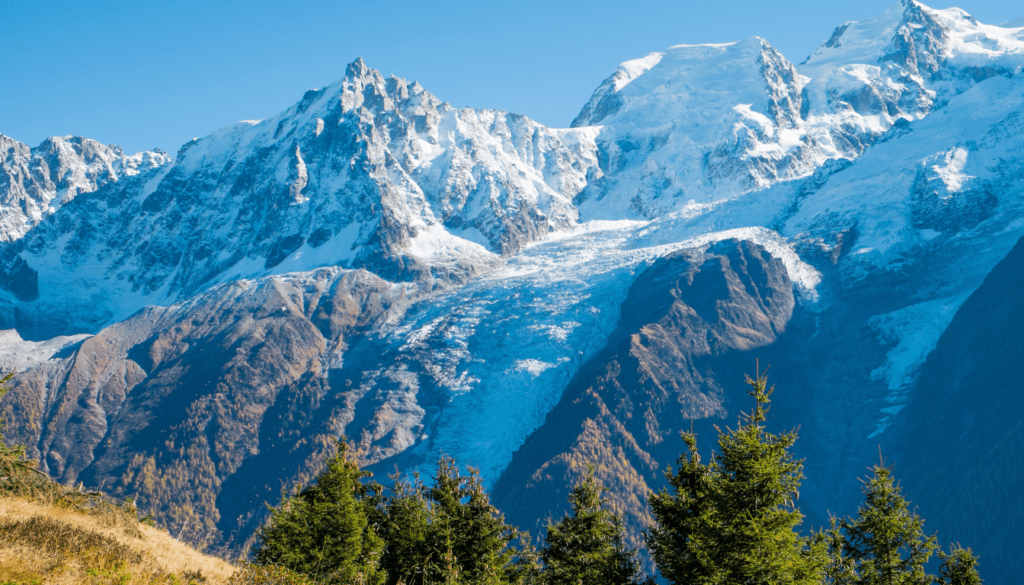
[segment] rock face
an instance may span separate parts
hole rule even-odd
[[[264,517],[263,503],[315,475],[338,435],[349,435],[364,463],[382,479],[395,469],[427,471],[442,453],[478,467],[510,518],[534,529],[560,510],[567,486],[592,462],[611,486],[635,536],[647,520],[644,496],[682,449],[676,433],[692,424],[705,448],[747,406],[742,380],[759,358],[777,384],[771,423],[777,431],[800,426],[797,453],[808,461],[800,506],[811,526],[856,508],[859,476],[884,444],[928,521],[991,559],[1014,559],[1017,524],[1001,539],[955,529],[961,513],[931,493],[964,493],[997,464],[1012,471],[1015,451],[979,422],[995,407],[1005,414],[992,426],[1013,436],[1012,395],[994,381],[993,354],[1012,364],[1016,345],[1006,342],[996,355],[981,342],[1013,331],[1013,268],[994,269],[1024,234],[1024,29],[986,26],[957,9],[934,10],[908,0],[871,20],[843,25],[802,64],[795,65],[760,38],[720,45],[677,46],[622,65],[594,94],[570,129],[551,129],[509,112],[452,108],[419,86],[352,62],[342,79],[267,120],[235,124],[183,146],[173,161],[159,152],[130,156],[79,138],[53,139],[34,150],[3,137],[0,171],[0,364],[20,371],[1,407],[13,435],[56,477],[134,497],[164,525],[225,549],[240,550]],[[995,489],[979,510],[976,526],[997,526],[1014,497]],[[962,433],[963,455],[940,457],[934,434]],[[988,582],[1012,582],[1012,573],[986,564]],[[959,353],[976,357],[948,370]]]
[[[323,269],[301,279],[234,282],[172,308],[148,308],[22,375],[12,395],[21,422],[14,436],[38,449],[45,470],[60,481],[86,481],[115,493],[136,496],[141,506],[161,511],[165,521],[183,527],[191,516],[193,538],[237,545],[250,535],[262,518],[262,503],[277,498],[282,480],[289,485],[315,477],[324,453],[341,433],[349,432],[363,448],[373,447],[384,456],[400,451],[411,441],[395,423],[403,416],[422,417],[419,406],[390,400],[388,386],[403,383],[361,371],[367,361],[342,366],[342,357],[367,352],[365,333],[405,305],[408,287],[389,283],[363,271]],[[357,407],[371,404],[374,415],[355,422]]]

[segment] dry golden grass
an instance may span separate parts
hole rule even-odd
[[[131,585],[156,583],[183,585],[189,583],[226,584],[237,568],[222,559],[205,555],[176,540],[162,530],[140,523],[130,525],[106,515],[91,514],[68,507],[35,502],[18,497],[0,496],[0,585]]]

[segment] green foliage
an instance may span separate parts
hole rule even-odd
[[[429,529],[430,511],[425,489],[417,476],[411,481],[405,481],[395,478],[391,497],[382,497],[380,485],[375,485],[374,505],[371,509],[371,521],[376,527],[385,544],[381,559],[381,569],[388,575],[387,582],[392,584],[400,580],[406,583],[413,583],[416,576],[424,574],[424,564],[425,556],[423,552]]]
[[[865,500],[859,509],[857,518],[833,519],[832,526],[825,536],[831,557],[827,573],[831,582],[838,585],[930,585],[935,577],[925,572],[925,565],[937,549],[936,538],[924,536],[922,519],[915,513],[911,513],[898,485],[892,476],[891,468],[879,465],[873,468],[873,476],[864,481]]]
[[[247,564],[234,573],[228,580],[227,585],[321,585],[302,573],[298,573],[284,567],[272,564],[262,565]]]
[[[442,458],[428,487],[415,475],[410,480],[395,476],[391,497],[377,496],[377,521],[386,544],[380,565],[388,574],[387,584],[450,583],[481,584],[522,583],[533,575],[530,567],[533,557],[528,542],[528,535],[505,523],[503,516],[490,502],[477,470],[471,469],[464,475],[451,458]]]
[[[717,534],[719,519],[715,503],[718,487],[713,466],[703,464],[697,449],[696,435],[683,432],[683,437],[688,449],[687,455],[679,458],[677,472],[666,471],[666,476],[672,491],[662,490],[649,496],[649,501],[656,523],[647,534],[647,544],[661,574],[672,583],[714,583],[722,577],[714,559],[720,558]]]
[[[746,378],[756,405],[737,430],[718,430],[718,449],[708,464],[702,463],[697,450],[696,437],[690,433],[682,433],[689,452],[680,458],[678,471],[667,470],[666,477],[671,488],[651,495],[649,500],[656,523],[647,534],[648,545],[662,575],[671,583],[700,584],[738,583],[775,584],[819,583],[826,560],[824,546],[820,538],[814,541],[800,536],[796,531],[804,516],[794,507],[803,475],[801,462],[789,452],[797,437],[795,430],[779,435],[768,433],[763,426],[773,390],[767,387],[767,376],[758,372],[756,379]]]
[[[944,585],[981,585],[983,581],[977,570],[978,560],[969,547],[965,549],[958,546],[952,548],[949,554],[939,551],[942,562],[940,569],[940,582]]]
[[[543,563],[543,582],[548,585],[576,585],[580,583],[591,585],[632,585],[654,582],[643,577],[636,551],[625,547],[623,530],[619,516],[602,506],[602,493],[608,489],[600,485],[594,474],[594,467],[590,466],[584,479],[574,487],[568,498],[573,510],[558,522],[547,526],[547,532],[540,556]]]
[[[337,455],[330,459],[326,470],[317,478],[316,483],[285,499],[279,507],[273,510],[269,522],[259,532],[253,558],[256,565],[279,565],[326,583],[357,583],[378,584],[383,582],[385,576],[377,567],[383,543],[368,520],[368,509],[372,503],[368,489],[361,480],[370,473],[361,470],[348,456],[348,444],[343,439],[339,441]]]

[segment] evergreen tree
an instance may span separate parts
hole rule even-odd
[[[819,541],[825,543],[828,556],[828,561],[825,569],[826,581],[832,585],[854,585],[858,582],[859,576],[857,570],[857,565],[852,555],[848,551],[849,546],[840,527],[841,521],[833,515],[830,520],[830,529],[817,534]]]
[[[923,520],[915,513],[911,513],[898,485],[892,476],[891,468],[880,465],[873,467],[874,476],[864,481],[865,502],[860,506],[857,519],[834,519],[827,538],[832,558],[828,572],[831,582],[838,585],[929,585],[936,579],[925,571],[925,566],[937,548],[935,536],[925,537],[923,530]]]
[[[970,548],[964,549],[958,546],[952,548],[950,554],[939,553],[942,560],[940,571],[940,582],[944,585],[982,585],[983,581],[980,576],[977,569],[978,560]]]
[[[626,548],[620,517],[602,506],[602,493],[608,489],[600,485],[594,474],[594,469],[591,465],[584,479],[575,486],[569,496],[571,511],[559,522],[548,525],[544,544],[540,556],[544,564],[543,582],[548,585],[577,585],[582,582],[591,585],[631,585],[654,582],[643,578],[636,551]]]
[[[372,474],[361,470],[349,456],[348,444],[343,439],[338,442],[337,454],[329,460],[327,468],[312,485],[301,489],[272,510],[270,521],[259,531],[253,556],[255,564],[283,566],[321,582],[344,584],[354,583],[383,584],[385,575],[378,567],[383,542],[368,519],[371,493],[361,480]]]
[[[739,583],[760,584],[811,584],[820,582],[826,559],[823,542],[801,537],[796,531],[804,516],[794,507],[803,475],[801,462],[789,452],[797,437],[795,430],[778,435],[767,433],[763,425],[774,388],[767,388],[767,376],[758,371],[756,378],[747,377],[748,392],[756,401],[752,413],[742,415],[743,420],[736,430],[718,430],[718,449],[708,464],[702,464],[697,453],[696,438],[691,434],[682,434],[690,452],[679,460],[679,472],[667,471],[667,478],[673,491],[664,491],[649,498],[657,525],[648,532],[648,542],[661,573],[672,583],[701,584]]]
[[[689,452],[679,458],[677,471],[667,470],[666,475],[671,491],[664,489],[648,497],[655,523],[646,534],[647,545],[660,572],[670,583],[692,583],[696,585],[720,583],[724,577],[724,568],[717,565],[723,555],[719,550],[719,519],[716,506],[720,487],[713,464],[702,464],[697,448],[696,434],[683,432],[682,436]]]
[[[428,543],[430,524],[430,511],[427,491],[417,474],[407,481],[395,474],[390,497],[384,497],[379,491],[376,496],[376,524],[385,543],[380,566],[387,574],[388,585],[400,582],[409,585],[426,583],[427,564],[437,560],[429,558]]]
[[[515,550],[511,544],[518,536],[518,531],[505,523],[502,515],[490,502],[477,471],[471,469],[468,475],[462,475],[459,468],[451,458],[442,458],[428,493],[432,504],[432,526],[434,534],[434,547],[439,556],[446,554],[453,555],[466,581],[472,583],[495,583],[504,582],[504,568],[515,559]]]
[[[472,469],[464,475],[452,458],[441,459],[428,487],[415,476],[410,480],[394,479],[393,496],[378,500],[382,536],[386,542],[381,565],[388,574],[388,584],[462,583],[475,585],[527,582],[532,574],[529,565],[534,560],[526,534],[505,523],[503,515],[492,505],[477,471]]]

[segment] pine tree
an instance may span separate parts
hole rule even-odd
[[[670,583],[692,583],[696,585],[720,583],[724,577],[724,568],[717,565],[722,555],[718,548],[719,519],[715,501],[721,497],[717,491],[720,487],[713,465],[701,463],[695,434],[683,432],[682,436],[689,452],[679,458],[677,471],[667,470],[666,475],[671,491],[664,489],[650,496],[649,501],[656,523],[649,530],[646,536],[647,545],[660,572]]]
[[[328,461],[327,469],[319,476],[314,484],[285,499],[276,509],[272,509],[270,520],[258,533],[253,555],[257,565],[279,565],[307,575],[320,582],[344,584],[354,583],[383,584],[385,575],[378,567],[383,542],[368,519],[370,502],[368,489],[361,480],[371,474],[360,469],[349,456],[349,448],[344,438],[338,442],[337,454]]]
[[[977,571],[978,560],[969,547],[965,549],[958,546],[952,548],[949,554],[940,551],[939,555],[942,559],[940,570],[940,582],[944,585],[982,585],[983,581]]]
[[[375,496],[376,524],[385,543],[381,561],[381,569],[387,573],[387,585],[393,585],[399,582],[409,585],[426,582],[427,563],[437,560],[428,558],[428,535],[430,528],[430,512],[427,491],[417,474],[406,481],[396,474],[392,479],[391,495],[387,498],[378,492]]]
[[[467,583],[496,583],[505,582],[504,570],[515,558],[515,550],[512,545],[519,535],[518,531],[505,523],[502,515],[489,501],[489,497],[476,470],[470,469],[468,475],[463,475],[453,459],[441,458],[429,494],[432,505],[432,526],[434,534],[434,548],[439,557],[447,554],[454,555]]]
[[[643,578],[636,551],[627,548],[624,542],[624,532],[618,515],[604,508],[601,495],[607,489],[600,485],[594,474],[594,467],[590,466],[587,474],[573,489],[569,497],[571,512],[558,522],[547,526],[547,532],[540,556],[544,564],[543,582],[548,585],[576,585],[580,583],[591,585],[632,585],[653,582]]]
[[[830,529],[821,532],[816,535],[819,541],[825,543],[828,559],[825,570],[826,580],[830,585],[855,585],[859,578],[856,562],[848,551],[849,546],[840,527],[841,520],[832,515],[830,522]]]
[[[873,468],[873,476],[864,481],[865,502],[859,507],[858,518],[834,520],[828,535],[832,558],[828,573],[831,582],[837,585],[930,585],[935,577],[925,572],[925,566],[937,548],[935,536],[925,537],[923,529],[923,520],[915,513],[911,513],[899,486],[892,476],[892,469],[881,464]]]
[[[823,542],[802,538],[796,531],[804,516],[794,507],[803,475],[801,462],[789,452],[797,438],[796,431],[776,435],[767,432],[763,426],[774,387],[768,389],[767,376],[758,371],[757,377],[745,379],[756,404],[752,413],[742,415],[743,421],[736,430],[718,430],[718,449],[707,466],[699,462],[695,436],[684,433],[683,438],[689,449],[688,457],[680,457],[678,473],[667,472],[667,477],[674,492],[664,491],[650,499],[657,526],[649,531],[648,541],[659,570],[672,583],[701,584],[738,583],[761,584],[811,584],[820,582],[826,559]]]
[[[529,566],[534,557],[528,543],[528,535],[505,523],[503,515],[491,504],[478,472],[472,469],[464,475],[453,459],[445,457],[439,461],[436,473],[427,486],[415,475],[410,481],[395,477],[391,497],[379,499],[378,506],[385,546],[381,567],[388,572],[388,585],[401,582],[411,585],[421,583],[461,583],[474,585],[516,583],[526,582],[533,573]]]

